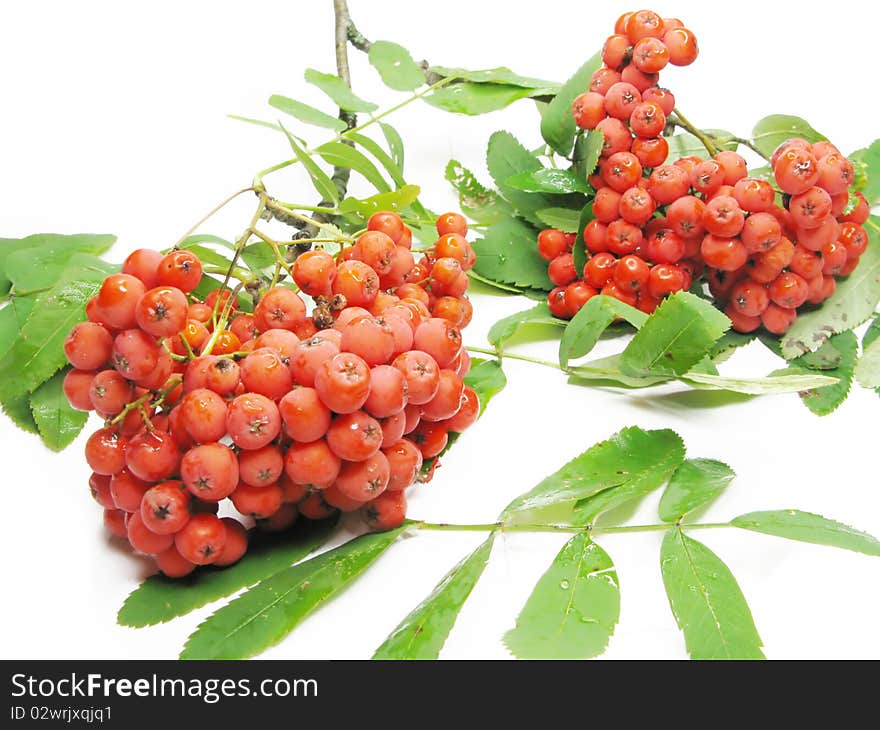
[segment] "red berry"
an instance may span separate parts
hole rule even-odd
[[[367,503],[361,510],[367,523],[372,530],[381,531],[392,529],[401,525],[405,519],[407,506],[405,495],[402,491],[396,492],[386,492]]]
[[[266,519],[278,511],[282,504],[283,493],[277,483],[260,486],[252,486],[245,483],[240,483],[231,494],[230,498],[237,511],[243,515],[256,519]]]
[[[254,308],[254,321],[258,329],[262,332],[275,328],[292,330],[296,324],[306,317],[306,308],[301,298],[294,291],[281,287],[277,287],[268,291]]]
[[[308,387],[296,387],[284,396],[278,403],[278,409],[284,425],[285,433],[295,441],[306,442],[317,440],[325,435],[330,425],[332,416],[331,412],[320,399],[316,390]]]
[[[667,46],[669,54],[669,62],[674,65],[679,66],[683,66],[691,64],[696,58],[699,52],[696,37],[691,31],[685,28],[675,28],[666,32],[663,37],[664,44]]]
[[[138,301],[145,292],[146,288],[141,280],[128,274],[117,274],[106,277],[97,295],[97,307],[103,322],[116,329],[128,329],[136,326],[136,319],[135,312]]]
[[[361,408],[369,395],[370,385],[370,369],[366,362],[355,354],[342,352],[323,362],[316,372],[314,386],[322,402],[331,410],[337,413],[351,413]]]
[[[745,264],[748,257],[748,252],[745,245],[737,238],[722,238],[708,233],[702,240],[700,251],[704,261],[708,266],[725,271],[734,271],[740,268]]]
[[[276,404],[265,396],[255,393],[244,393],[234,399],[227,409],[227,430],[233,442],[242,449],[256,449],[261,448],[269,443],[281,432],[281,418]]]
[[[150,487],[149,483],[135,476],[127,469],[123,469],[110,478],[109,489],[115,507],[126,512],[134,512],[140,509],[143,497]]]
[[[721,195],[712,198],[707,204],[704,210],[702,220],[704,228],[710,233],[717,236],[729,238],[737,235],[742,231],[745,221],[745,216],[734,197]]]
[[[328,446],[340,459],[347,461],[360,461],[366,459],[381,448],[382,432],[380,424],[373,418],[362,411],[357,411],[336,418],[328,430],[326,438]]]
[[[644,260],[637,256],[633,255],[628,255],[619,260],[614,270],[614,282],[622,291],[639,291],[647,284],[650,273],[650,267]]]
[[[174,538],[174,545],[182,557],[192,563],[202,565],[213,563],[222,552],[224,548],[226,537],[226,529],[223,522],[216,516],[211,514],[195,514]]]
[[[378,273],[368,265],[361,261],[352,260],[344,262],[337,267],[337,275],[332,288],[334,294],[343,294],[349,306],[369,307],[375,299],[380,287]]]
[[[404,223],[398,214],[392,211],[380,211],[372,215],[368,220],[367,227],[369,231],[381,232],[390,238],[396,246],[404,234]]]
[[[539,253],[544,260],[551,261],[569,250],[566,239],[565,234],[557,229],[545,229],[538,234],[537,241],[537,245]]]
[[[220,518],[225,530],[225,539],[223,542],[223,546],[220,551],[215,557],[214,564],[220,566],[227,566],[235,563],[243,557],[247,550],[248,544],[248,533],[244,526],[234,518],[229,517]]]
[[[158,283],[158,268],[163,256],[160,252],[152,249],[137,249],[128,256],[122,266],[121,273],[130,275],[140,279],[147,289],[154,288]]]
[[[202,267],[198,257],[188,251],[179,250],[170,252],[160,261],[157,272],[157,281],[159,285],[175,287],[186,293],[191,292],[199,284],[202,274]]]
[[[287,477],[294,483],[310,485],[318,489],[328,488],[335,481],[341,467],[341,460],[330,448],[324,439],[309,443],[296,443],[290,446],[285,456],[285,462],[284,466]]]
[[[647,291],[652,298],[660,299],[668,294],[685,289],[686,280],[684,272],[678,267],[670,264],[657,264],[651,268],[647,284]]]
[[[163,535],[172,534],[180,530],[190,518],[189,505],[191,500],[190,493],[185,489],[180,481],[167,481],[150,488],[144,493],[140,506],[140,514],[145,526],[154,533]]]
[[[115,370],[106,370],[96,374],[91,381],[88,392],[88,398],[90,402],[90,411],[92,407],[102,416],[106,418],[114,416],[121,412],[126,404],[134,399],[134,386]],[[80,371],[71,371],[72,374]]]
[[[436,227],[439,235],[442,236],[452,232],[463,236],[468,232],[468,227],[466,219],[458,213],[451,212],[443,214],[436,219]]]
[[[331,288],[336,276],[336,261],[331,255],[322,250],[311,250],[300,254],[293,263],[291,271],[295,282],[303,292],[311,296],[328,296],[331,292]]]

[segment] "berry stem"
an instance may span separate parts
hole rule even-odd
[[[678,108],[674,108],[675,117],[671,121],[694,135],[703,145],[709,154],[713,156],[717,154],[718,150],[712,140],[701,130],[695,126],[682,114]]]
[[[587,530],[594,534],[612,534],[638,532],[663,531],[675,528],[686,530],[726,528],[731,527],[731,523],[657,523],[638,525],[595,526],[587,525],[581,526],[562,524],[518,524],[508,525],[503,522],[468,524],[438,523],[421,522],[416,521],[413,525],[419,529],[435,531],[490,532],[496,531],[509,532],[540,532],[577,533]]]
[[[770,162],[770,158],[754,145],[752,141],[748,139],[735,136],[728,137],[721,140],[713,135],[707,135],[712,139],[719,142],[733,141],[750,149],[757,154],[763,159],[768,162]]]

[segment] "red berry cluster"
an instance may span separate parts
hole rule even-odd
[[[471,318],[467,271],[475,263],[464,217],[450,212],[437,219],[439,239],[417,262],[411,249],[412,233],[395,212],[372,215],[366,231],[336,257],[317,249],[301,254],[290,267],[294,283],[315,302],[312,316],[295,288],[279,285],[263,293],[252,314],[237,312],[238,300],[228,289],[216,290],[201,302],[192,293],[202,278],[202,263],[189,251],[157,252],[141,248],[128,256],[120,274],[108,276],[87,308],[88,321],[75,325],[64,344],[72,368],[63,382],[67,398],[76,409],[96,411],[107,423],[89,438],[85,448],[93,496],[105,509],[105,525],[141,553],[154,555],[160,571],[171,577],[185,576],[201,564],[230,565],[247,550],[248,530],[240,519],[218,516],[221,501],[228,497],[237,512],[269,531],[284,529],[298,518],[323,519],[338,511],[361,511],[372,530],[399,526],[406,514],[405,490],[422,477],[423,460],[439,456],[452,432],[459,433],[474,423],[480,410],[477,394],[462,382],[471,365],[460,334]]]
[[[590,180],[596,191],[592,206],[593,218],[582,231],[588,259],[582,273],[576,270],[572,250],[576,237],[554,229],[540,231],[537,243],[540,255],[549,262],[548,275],[555,286],[547,301],[554,316],[570,319],[596,293],[607,294],[650,314],[667,294],[689,288],[694,278],[706,277],[709,289],[738,331],[749,332],[761,327],[780,335],[792,325],[802,304],[819,304],[835,291],[835,277],[851,274],[868,242],[863,225],[870,212],[861,193],[856,208],[846,215],[853,175],[853,165],[830,143],[790,139],[778,148],[770,160],[783,205],[776,204],[776,190],[768,181],[748,176],[746,161],[734,151],[721,151],[708,161],[692,155],[665,165],[669,148],[662,134],[676,102],[670,92],[657,86],[660,70],[668,64],[687,65],[697,57],[696,37],[676,19],[664,19],[649,10],[621,15],[602,52],[605,65],[594,74],[589,91],[574,99],[573,118],[582,129],[601,129],[605,141],[597,167]]]
[[[600,129],[605,139],[599,163],[591,182],[597,190],[593,206],[594,219],[584,228],[584,242],[591,257],[583,272],[576,271],[571,250],[574,239],[554,229],[542,231],[538,239],[539,253],[550,262],[548,274],[556,287],[549,295],[549,306],[556,317],[570,318],[597,292],[613,297],[651,313],[666,294],[688,288],[693,274],[694,247],[670,219],[654,215],[690,192],[687,175],[682,170],[663,165],[670,151],[664,133],[668,116],[676,105],[672,92],[658,86],[660,71],[669,64],[683,66],[694,62],[698,51],[695,35],[676,19],[664,19],[650,10],[622,14],[615,26],[615,34],[607,39],[601,56],[605,65],[594,73],[588,91],[576,98],[571,109],[577,126],[586,130]]]
[[[774,192],[769,183],[746,177],[739,178],[731,192],[724,184],[710,197],[703,215],[703,222],[709,233],[702,241],[702,256],[708,268],[709,289],[723,306],[736,331],[751,332],[762,326],[771,333],[782,334],[795,322],[798,308],[805,304],[819,304],[835,292],[837,276],[847,276],[856,268],[869,240],[862,225],[869,217],[869,208],[864,196],[857,192],[857,205],[846,215],[854,173],[852,163],[828,141],[811,143],[798,138],[786,141],[772,155],[771,162],[776,182],[783,195],[783,206],[774,205]],[[718,225],[723,217],[729,223],[719,232],[709,228],[709,220]]]

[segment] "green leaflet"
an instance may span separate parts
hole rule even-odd
[[[34,307],[37,298],[36,294],[27,296],[12,296],[6,305],[0,311],[0,360],[6,354],[16,341],[23,326]]]
[[[337,520],[330,519],[317,522],[301,520],[293,529],[280,534],[261,535],[253,541],[244,557],[233,566],[216,570],[209,568],[199,570],[184,579],[169,579],[160,574],[149,577],[128,596],[118,613],[117,620],[121,626],[143,627],[168,621],[265,579],[301,560],[322,545],[335,529]]]
[[[543,227],[543,222],[535,215],[538,210],[554,207],[554,198],[540,193],[528,193],[517,189],[507,184],[507,180],[515,175],[525,172],[535,172],[543,167],[535,155],[530,152],[509,132],[498,131],[490,137],[487,149],[487,168],[502,195],[516,210],[520,215],[535,225]]]
[[[716,498],[729,484],[735,476],[735,472],[727,465],[715,459],[695,458],[685,460],[674,472],[661,498],[658,509],[661,520],[668,522],[677,522],[694,510],[707,504]]]
[[[30,395],[30,406],[34,419],[44,443],[53,451],[60,451],[69,445],[82,430],[88,420],[88,413],[73,409],[69,404],[63,390],[64,372],[58,372],[50,379],[41,385]]]
[[[362,99],[354,94],[346,82],[338,76],[321,72],[310,68],[305,71],[304,77],[307,82],[317,87],[322,91],[341,109],[352,112],[371,112],[379,109],[377,105]]]
[[[770,115],[757,122],[752,133],[752,142],[764,155],[770,156],[780,144],[793,137],[800,137],[812,143],[828,139],[818,132],[803,119],[795,116],[785,115]]]
[[[562,368],[566,368],[570,360],[582,357],[590,352],[595,346],[603,332],[619,317],[638,329],[643,326],[648,318],[647,314],[612,297],[597,295],[590,299],[567,325],[560,342],[559,351],[559,363]]]
[[[269,99],[269,104],[275,108],[295,118],[304,123],[340,132],[347,128],[346,123],[337,117],[329,115],[311,106],[287,97],[279,95],[272,95]],[[269,124],[270,128],[279,129],[277,124]]]
[[[69,260],[69,267],[64,270],[52,287],[38,298],[17,339],[0,361],[0,400],[8,403],[33,391],[67,363],[62,346],[72,326],[85,319],[85,304],[97,292],[104,277],[116,268],[92,256],[76,253]]]
[[[744,334],[729,329],[709,350],[709,355],[713,362],[717,364],[724,362],[740,347],[750,344],[756,338],[753,333]]]
[[[684,448],[680,437],[671,430],[657,430],[645,431],[637,427],[622,429],[607,440],[595,445],[540,482],[536,487],[513,500],[501,514],[501,521],[509,524],[534,522],[543,518],[547,512],[553,512],[554,516],[570,514],[574,503],[615,487],[651,479],[654,474],[667,472],[671,463],[673,469],[684,457]]]
[[[377,70],[386,86],[398,91],[412,91],[425,83],[425,74],[406,49],[395,43],[380,40],[372,43],[368,53],[369,62]]]
[[[470,70],[459,68],[453,68],[437,66],[431,66],[429,71],[444,77],[463,80],[478,83],[491,83],[516,86],[531,89],[539,89],[550,93],[560,86],[555,82],[529,77],[525,77],[515,74],[508,68],[502,67],[480,70]]]
[[[296,157],[306,170],[316,190],[323,199],[335,204],[339,204],[339,193],[336,186],[329,176],[324,172],[282,124],[281,126]]]
[[[25,294],[30,291],[52,287],[62,275],[74,256],[78,254],[89,254],[97,256],[107,251],[116,240],[116,236],[103,234],[78,234],[72,235],[50,234],[36,234],[23,239],[0,239],[0,250],[12,248],[5,259],[5,265],[0,258],[0,266],[19,294]]]
[[[372,658],[377,660],[436,659],[445,643],[464,604],[484,571],[492,549],[495,533],[491,533],[487,539],[449,571],[428,597],[408,615],[403,620],[376,651]]]
[[[338,209],[342,214],[353,214],[366,221],[374,212],[394,210],[398,212],[410,205],[417,199],[421,189],[415,185],[405,185],[397,190],[385,193],[381,193],[362,199],[347,197],[339,204]]]
[[[546,90],[525,88],[520,86],[483,83],[462,82],[446,85],[421,98],[427,103],[448,112],[473,116],[499,110],[521,99],[546,93]]]
[[[675,471],[682,463],[685,457],[685,446],[675,432],[671,432],[673,437],[667,449],[659,454],[649,466],[631,474],[627,480],[623,483],[598,492],[579,501],[575,504],[572,522],[577,525],[587,525],[594,524],[598,517],[608,511],[642,498],[667,482]]]
[[[346,138],[358,144],[370,153],[388,172],[394,184],[400,187],[406,184],[402,171],[397,161],[391,156],[374,140],[362,134],[354,132],[346,134]]]
[[[9,256],[18,251],[36,247],[40,245],[40,240],[41,236],[35,235],[20,239],[6,238],[0,238],[0,296],[4,296],[9,292],[12,283],[6,271],[6,262]]]
[[[576,127],[572,114],[571,107],[575,98],[588,90],[591,77],[601,64],[601,55],[597,53],[584,63],[561,87],[553,100],[549,103],[542,116],[541,125],[541,134],[543,138],[554,150],[562,155],[567,156],[571,153],[576,131]]]
[[[702,142],[695,136],[687,132],[680,132],[667,138],[669,145],[669,154],[665,164],[670,164],[679,158],[696,155],[705,158],[708,153]],[[729,140],[735,135],[723,130],[709,129],[705,131],[710,137]],[[736,150],[738,143],[734,141],[727,141],[716,145],[719,149]]]
[[[838,522],[818,515],[796,510],[755,511],[732,519],[731,524],[739,528],[799,541],[835,547],[880,557],[880,542],[875,537]]]
[[[250,657],[277,643],[289,633],[309,614],[344,588],[372,564],[410,525],[405,524],[387,532],[365,534],[331,550],[268,577],[214,613],[200,625],[190,637],[180,655],[180,659],[241,659]]]
[[[526,171],[513,176],[506,181],[508,185],[522,191],[536,193],[562,194],[575,193],[587,193],[592,191],[586,180],[579,177],[569,170],[550,168],[542,168],[535,171]]]
[[[223,247],[234,252],[235,246],[232,242],[215,235],[203,233],[197,233],[188,237],[179,243],[175,248],[182,249],[186,249],[201,243],[212,243]]]
[[[494,323],[488,332],[487,339],[490,344],[499,349],[523,326],[537,324],[566,327],[568,323],[564,320],[556,319],[550,312],[546,302],[541,302],[532,308],[508,316]]]
[[[856,168],[856,180],[858,184],[859,171],[863,172],[862,178],[863,182],[861,191],[872,208],[880,201],[880,140],[875,140],[870,146],[853,152],[849,157]]]
[[[802,401],[812,412],[820,416],[829,414],[842,404],[849,394],[858,355],[858,341],[853,331],[846,331],[830,337],[816,353],[809,353],[791,361],[792,367],[780,372],[806,373],[819,372],[830,377],[838,378],[838,383],[816,388],[806,388],[799,392]],[[830,351],[836,352],[837,365],[829,367],[827,363],[829,356],[825,354]]]
[[[665,535],[661,548],[661,572],[672,611],[678,625],[683,632],[689,655],[693,659],[763,659],[762,642],[757,632],[747,603],[734,577],[724,563],[704,545],[686,536],[678,529],[670,529]]]
[[[478,396],[480,403],[480,414],[482,415],[489,401],[506,387],[506,377],[500,364],[495,360],[485,360],[473,357],[471,371],[465,376],[464,381],[466,385],[474,389]]]
[[[318,147],[316,151],[328,164],[339,167],[346,167],[360,174],[371,183],[378,192],[390,192],[391,188],[374,164],[362,153],[353,147],[340,142],[329,142]]]
[[[604,136],[601,130],[595,129],[587,133],[579,135],[576,139],[573,154],[573,170],[580,179],[585,181],[592,174],[596,167],[604,145]]]
[[[402,172],[404,168],[405,155],[404,150],[404,145],[401,136],[394,127],[389,124],[381,121],[379,125],[388,144],[391,156],[395,163]]]
[[[821,388],[835,385],[835,379],[825,375],[796,373],[780,375],[772,375],[762,378],[741,378],[699,373],[691,371],[678,378],[692,387],[711,390],[724,390],[749,395],[773,395],[799,392],[810,389]]]
[[[604,651],[619,619],[620,597],[617,575],[610,557],[595,543],[590,540],[588,532],[584,531],[577,534],[568,541],[536,585],[516,621],[516,626],[505,634],[504,641],[510,652],[520,659],[584,659],[596,656]]]
[[[730,320],[710,303],[688,292],[677,292],[663,301],[652,316],[648,319],[622,353],[621,370],[630,375],[641,376],[650,374],[681,375],[685,373],[703,358],[714,344],[730,326]]]
[[[30,407],[30,400],[28,395],[5,398],[0,402],[0,407],[3,411],[15,424],[20,429],[28,433],[35,434],[39,434],[39,430]]]
[[[648,387],[669,381],[671,377],[660,375],[642,376],[630,376],[622,372],[620,366],[620,354],[586,362],[582,365],[569,367],[567,371],[570,375],[569,382],[573,384],[584,385],[602,385],[621,386],[629,388],[639,388]]]
[[[584,232],[587,225],[593,218],[592,201],[589,201],[581,210],[579,217],[576,240],[572,251],[575,270],[582,273],[585,265],[588,259],[587,255],[587,251],[584,239]]]
[[[488,189],[479,182],[471,171],[455,160],[450,160],[445,171],[445,177],[457,192],[462,212],[479,223],[488,225],[505,219],[513,215],[513,208],[496,191]]]
[[[875,388],[880,387],[880,342],[875,338],[880,331],[875,325],[879,320],[874,320],[869,330],[872,334],[870,343],[868,340],[868,334],[866,331],[864,349],[862,355],[857,364],[855,370],[855,377],[862,386],[868,388]]]
[[[271,246],[264,241],[257,241],[244,247],[241,252],[241,258],[251,271],[262,271],[270,267],[274,267],[276,263],[275,255]]]
[[[553,207],[538,210],[534,213],[542,223],[552,228],[556,228],[567,233],[577,233],[579,229],[580,214],[581,210],[561,207]]]
[[[474,269],[477,274],[490,280],[517,286],[548,291],[554,287],[548,276],[546,263],[539,255],[536,245],[536,233],[530,226],[515,218],[506,218],[489,226],[482,239],[475,242],[474,246],[477,253],[477,259]]]

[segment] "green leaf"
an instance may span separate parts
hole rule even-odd
[[[104,277],[115,268],[94,257],[82,254],[75,254],[55,285],[39,297],[17,340],[0,361],[0,400],[7,402],[33,391],[66,364],[63,344],[72,326],[85,319],[85,306],[88,300],[96,294]]]
[[[40,245],[41,235],[34,235],[22,239],[4,238],[0,238],[0,296],[4,296],[9,292],[12,283],[6,271],[6,262],[9,256],[19,251],[36,247]]]
[[[542,116],[541,125],[541,134],[544,140],[556,151],[566,157],[571,153],[576,131],[576,127],[572,114],[572,105],[576,97],[588,90],[591,77],[601,64],[601,54],[597,53],[584,63],[569,80],[564,83],[554,98],[548,105]]]
[[[692,156],[707,157],[708,153],[702,142],[695,136],[687,132],[681,132],[666,139],[669,145],[669,154],[665,164],[669,164],[683,157]],[[705,132],[712,137],[728,141],[733,135],[727,131],[715,129],[706,129]],[[734,140],[715,144],[719,150],[737,150],[738,143]]]
[[[394,127],[387,123],[382,122],[378,123],[388,144],[391,156],[395,163],[402,172],[404,165],[405,158],[403,141],[400,135]]]
[[[542,223],[567,233],[575,233],[578,231],[581,211],[573,209],[560,207],[551,207],[536,211],[536,215]]]
[[[485,360],[473,357],[471,371],[464,377],[464,383],[476,391],[480,404],[480,415],[484,412],[489,401],[506,387],[507,381],[501,365],[495,360]]]
[[[559,363],[562,368],[566,368],[570,360],[585,356],[592,350],[605,330],[619,318],[638,328],[642,327],[648,318],[647,314],[612,297],[601,295],[597,295],[588,300],[578,313],[568,323],[561,339],[559,349]]]
[[[107,251],[116,240],[116,236],[101,234],[80,234],[72,235],[50,234],[37,234],[23,239],[0,239],[0,251],[12,242],[13,250],[7,256],[5,262],[5,273],[20,294],[53,286],[67,267],[73,256],[77,254],[91,254],[97,256]]]
[[[870,146],[853,152],[849,157],[856,169],[856,188],[861,190],[871,208],[880,203],[880,139],[873,142]],[[860,176],[863,181],[861,187],[857,184]],[[859,176],[859,172],[864,173]]]
[[[604,135],[601,130],[595,129],[585,134],[578,135],[575,142],[573,154],[573,170],[579,178],[585,181],[592,174],[596,167],[604,145]]]
[[[180,659],[241,659],[250,657],[277,643],[289,633],[307,616],[354,580],[397,540],[410,524],[405,524],[387,532],[365,534],[331,550],[268,577],[214,613],[200,625],[189,638],[181,654]]]
[[[490,138],[487,150],[487,167],[500,192],[514,207],[518,213],[535,225],[543,227],[543,222],[536,215],[536,211],[552,207],[555,199],[539,193],[527,193],[508,185],[506,181],[515,175],[525,172],[534,172],[543,168],[539,160],[516,140],[513,135],[507,132],[496,132]]]
[[[373,163],[362,153],[353,147],[341,142],[329,142],[318,147],[316,151],[328,164],[339,167],[346,167],[362,175],[380,192],[390,192],[391,188]]]
[[[227,118],[257,126],[270,129],[277,132],[282,132],[280,125],[276,122],[270,122],[263,120],[232,114],[227,114]]]
[[[281,95],[272,95],[269,99],[269,104],[275,108],[295,118],[304,123],[340,132],[347,128],[346,123],[337,117],[329,115],[311,106]],[[277,129],[278,125],[271,125]]]
[[[30,405],[30,399],[28,395],[4,398],[0,403],[0,407],[3,411],[13,422],[17,427],[26,432],[37,435],[39,434],[39,429],[34,418]]]
[[[545,301],[530,309],[515,313],[495,322],[488,332],[487,339],[492,346],[499,349],[523,326],[535,324],[544,324],[565,327],[568,322],[555,318],[551,313]]]
[[[812,143],[828,139],[818,132],[803,119],[795,116],[785,115],[770,115],[760,120],[755,126],[752,133],[752,143],[766,156],[770,156],[782,143],[791,138],[798,137],[805,139]]]
[[[422,99],[429,104],[448,112],[474,116],[499,110],[519,100],[544,92],[519,86],[488,83],[461,82],[448,85],[437,89]]]
[[[450,160],[445,171],[445,177],[458,193],[460,207],[463,213],[478,222],[486,225],[500,221],[513,215],[513,208],[496,191],[488,189],[479,182],[471,171],[455,160]]]
[[[338,209],[342,214],[355,214],[366,221],[373,213],[381,211],[400,211],[410,205],[417,199],[421,189],[415,185],[405,185],[397,190],[378,194],[362,199],[347,197],[339,204]]]
[[[833,334],[853,329],[871,317],[880,298],[880,242],[876,226],[880,219],[873,215],[866,226],[869,238],[868,247],[861,257],[860,264],[853,273],[844,279],[839,280],[835,293],[818,308],[799,317],[781,340],[781,349],[784,357],[790,359],[816,349]]]
[[[316,190],[323,199],[332,202],[334,205],[339,203],[339,193],[336,186],[329,176],[324,172],[304,149],[300,146],[292,135],[281,125],[283,130],[296,157],[305,168]]]
[[[686,536],[678,529],[671,529],[664,538],[661,549],[661,570],[666,591],[674,617],[684,636],[691,659],[763,659],[762,644],[746,601],[734,577],[724,563],[704,545]]]
[[[484,571],[491,552],[494,540],[494,532],[475,550],[456,565],[435,588],[430,595],[405,618],[376,651],[372,658],[379,660],[424,660],[437,658],[464,604]]]
[[[627,374],[639,376],[650,374],[680,375],[685,373],[704,357],[715,343],[730,326],[730,320],[710,303],[688,292],[677,292],[663,301],[654,313],[645,323],[622,353],[621,368]]]
[[[679,377],[682,381],[693,387],[710,390],[722,390],[749,395],[772,395],[801,392],[808,389],[821,388],[836,384],[837,380],[826,375],[797,373],[782,375],[773,375],[762,378],[746,378],[728,377],[695,372],[691,371]]]
[[[160,574],[149,577],[128,596],[118,613],[117,620],[121,626],[142,627],[169,621],[267,578],[301,560],[322,545],[335,529],[337,520],[331,519],[317,522],[302,520],[293,529],[280,534],[261,534],[252,541],[245,556],[237,564],[221,569],[203,568],[182,579],[169,579]]]
[[[550,168],[542,168],[532,172],[523,172],[513,176],[506,181],[507,185],[522,191],[536,193],[562,194],[575,193],[588,193],[592,190],[585,180],[579,177],[569,170]]]
[[[36,389],[30,399],[31,411],[44,443],[53,451],[61,451],[72,442],[84,427],[89,413],[73,409],[69,404],[63,390],[64,372],[59,372]]]
[[[354,94],[349,86],[343,79],[336,75],[323,73],[309,67],[305,72],[304,77],[307,82],[317,87],[327,95],[341,109],[352,112],[372,112],[379,108],[376,104],[364,100]]]
[[[425,74],[406,49],[395,43],[379,40],[372,43],[368,53],[369,62],[379,73],[386,86],[397,91],[412,91],[425,84]]]
[[[731,525],[744,529],[798,541],[835,547],[880,557],[880,542],[877,538],[836,521],[811,513],[795,510],[756,511],[731,519]]]
[[[714,459],[696,458],[685,460],[672,475],[659,503],[659,517],[666,522],[677,522],[690,512],[711,502],[724,490],[735,477],[735,473],[728,465]]]
[[[480,70],[468,70],[460,68],[453,68],[438,66],[431,66],[428,71],[443,77],[463,80],[478,83],[492,83],[506,85],[518,86],[529,89],[540,89],[550,93],[558,87],[558,83],[550,81],[517,75],[508,68],[502,67]]]
[[[805,389],[799,392],[802,401],[812,412],[820,416],[829,414],[839,407],[848,396],[854,375],[858,353],[858,341],[852,330],[832,336],[816,353],[809,353],[792,361],[793,367],[787,371],[808,373],[817,370],[826,375],[838,378],[838,382],[824,387]],[[820,353],[832,349],[837,352],[838,366],[830,368],[822,367],[826,361],[817,357]],[[815,369],[808,364],[812,361],[818,363],[819,367]],[[800,367],[801,363],[808,367]]]
[[[513,500],[502,513],[501,520],[508,523],[521,523],[536,519],[547,511],[557,510],[561,514],[569,514],[574,503],[622,485],[648,483],[663,474],[668,475],[684,457],[684,446],[679,436],[669,429],[645,431],[636,427],[622,429],[607,440],[595,445],[540,482],[535,488]]]
[[[519,659],[585,659],[599,655],[604,651],[619,619],[620,607],[620,593],[617,575],[610,557],[600,546],[590,540],[587,531],[577,534],[568,541],[536,585],[516,621],[516,626],[504,635],[504,644]]]
[[[552,289],[553,285],[548,276],[546,263],[539,255],[536,244],[536,233],[530,226],[515,218],[507,218],[491,225],[487,228],[482,239],[477,240],[474,245],[477,255],[474,272],[493,281],[547,291]]]

